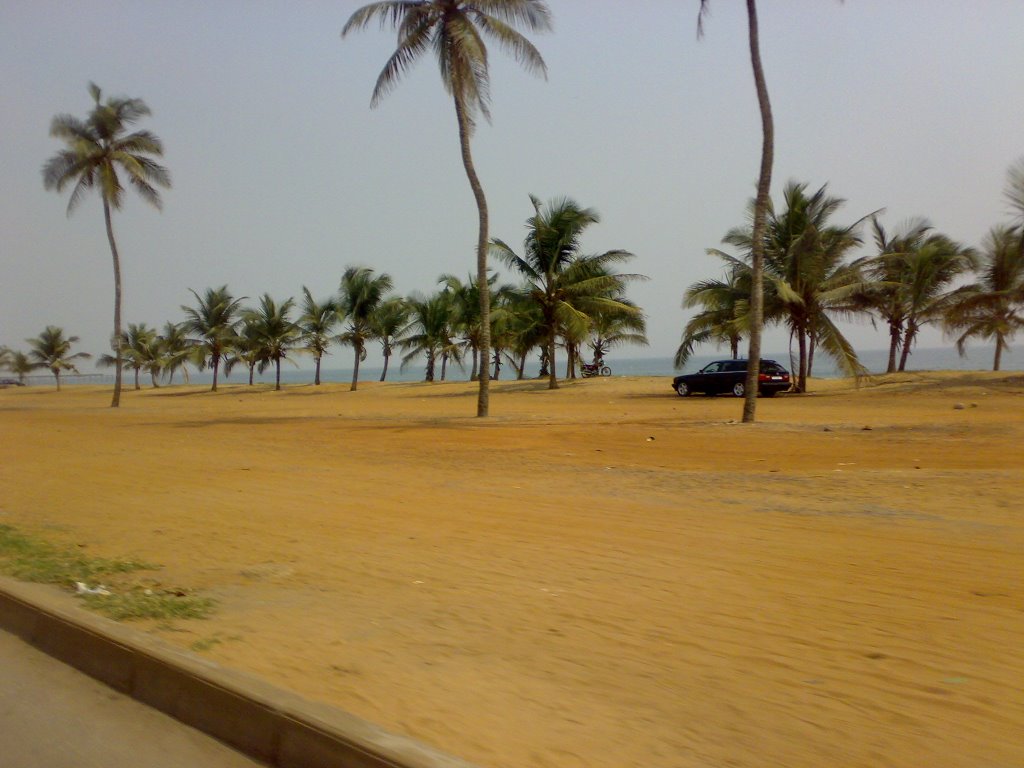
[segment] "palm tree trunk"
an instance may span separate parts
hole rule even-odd
[[[430,382],[434,382],[435,360],[435,356],[432,350],[427,354],[427,364],[426,368],[425,381]]]
[[[215,352],[212,356],[213,379],[211,389],[212,392],[217,391],[218,375],[220,359],[220,354]]]
[[[806,392],[807,366],[807,339],[803,329],[799,329],[797,333],[799,360],[799,367],[796,391],[800,393]]]
[[[1003,334],[996,333],[996,344],[993,368],[993,371],[1000,371],[1002,349],[1004,346]]]
[[[476,173],[470,151],[469,136],[470,132],[468,118],[460,95],[463,91],[459,82],[454,82],[452,90],[456,94],[454,99],[459,131],[461,152],[464,168],[475,198],[478,210],[479,224],[477,247],[477,283],[480,305],[480,324],[479,361],[488,361],[490,357],[490,292],[487,277],[488,209],[483,190]],[[489,414],[489,372],[487,364],[480,364],[479,369],[479,384],[477,416],[486,418]]]
[[[383,355],[384,361],[383,369],[379,381],[384,382],[387,374],[389,362],[390,354],[389,350],[385,350]]]
[[[275,391],[280,391],[281,387],[281,363],[279,357],[276,361],[275,359],[276,374]]]
[[[139,379],[139,375],[140,371],[139,367],[133,367],[134,375],[134,389],[137,391],[141,389],[141,387]]]
[[[55,377],[56,385],[56,389],[58,392],[61,391],[60,374],[59,369],[51,369]]]
[[[918,329],[913,320],[910,320],[907,325],[903,339],[902,348],[898,370],[902,372],[904,371],[908,360],[912,344],[915,338]]]
[[[549,389],[555,389],[559,388],[557,377],[555,356],[556,344],[556,336],[553,325],[548,344],[548,355],[547,359],[549,374]]]
[[[444,382],[446,379],[446,372],[447,364],[449,356],[447,352],[443,352],[441,358],[441,368],[440,381]]]
[[[897,368],[896,356],[900,346],[901,334],[901,329],[899,324],[892,320],[889,321],[890,331],[890,345],[888,362],[887,367],[887,373],[891,373],[896,372]]]
[[[321,372],[321,356],[318,355],[315,359],[315,378],[314,385],[318,387],[321,383],[320,370]]]
[[[762,125],[762,145],[761,162],[755,202],[753,227],[751,297],[750,303],[751,323],[749,334],[749,360],[742,420],[745,424],[755,422],[764,307],[763,282],[764,240],[772,170],[774,146],[774,128],[769,98],[759,50],[759,39],[756,6],[755,0],[747,0],[750,53]]]
[[[357,391],[358,376],[361,354],[361,346],[357,343],[353,343],[355,350],[355,356],[352,381],[351,384],[350,391]]]
[[[255,361],[248,364],[249,372],[248,385],[251,387],[254,383],[254,379]]]
[[[121,327],[122,283],[119,256],[113,232],[109,201],[104,196],[103,203],[105,225],[113,261],[115,298],[114,305],[114,325],[113,340],[115,355],[115,379],[114,390],[110,407],[114,408],[119,407],[122,384],[123,341]]]

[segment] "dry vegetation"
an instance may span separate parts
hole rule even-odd
[[[1007,766],[1024,764],[1024,660],[1018,647],[1024,632],[1024,518],[1024,376],[950,373],[881,376],[858,390],[845,382],[815,382],[812,395],[760,401],[758,426],[739,425],[739,400],[677,397],[664,379],[594,379],[548,393],[539,382],[495,382],[490,421],[472,419],[476,386],[467,383],[294,387],[282,392],[232,385],[215,394],[186,386],[126,393],[120,410],[109,410],[107,390],[21,388],[1,391],[0,522],[98,557],[132,557],[163,564],[161,579],[189,585],[217,601],[218,612],[208,620],[142,623],[147,632],[493,767],[552,766],[675,768],[690,766]]]

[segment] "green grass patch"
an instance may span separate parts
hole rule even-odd
[[[101,579],[110,594],[82,594],[78,595],[88,607],[116,620],[159,619],[163,620],[205,618],[212,614],[215,604],[213,600],[197,596],[181,589],[162,589],[127,583],[123,575],[141,571],[157,570],[160,566],[136,560],[90,557],[75,549],[59,547],[38,538],[23,533],[8,525],[0,524],[0,572],[20,580],[41,583],[58,584],[72,589],[80,581],[92,589]]]
[[[158,566],[135,560],[117,560],[89,557],[80,552],[57,547],[49,543],[22,533],[8,525],[0,524],[0,571],[18,579],[31,582],[69,585],[76,581],[88,582],[98,577],[135,572],[141,570],[156,570]]]
[[[165,619],[163,620],[208,618],[216,605],[211,599],[183,593],[179,590],[171,591],[156,591],[148,589],[135,589],[122,593],[113,593],[109,595],[83,595],[82,599],[88,607],[116,620]]]

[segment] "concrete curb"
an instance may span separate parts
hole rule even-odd
[[[395,735],[343,711],[309,701],[250,676],[165,645],[130,628],[70,604],[68,598],[50,586],[23,583],[0,577],[0,629],[9,631],[39,649],[123,693],[208,734],[253,758],[280,768],[475,768],[471,764],[399,735]]]

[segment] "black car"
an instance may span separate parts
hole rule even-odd
[[[673,380],[673,389],[681,396],[688,396],[693,393],[701,393],[712,395],[729,392],[738,397],[744,396],[748,360],[733,360],[714,361],[695,373],[676,376]],[[779,392],[788,390],[791,386],[790,375],[786,369],[773,360],[762,360],[760,364],[758,394],[765,397],[772,397]]]

